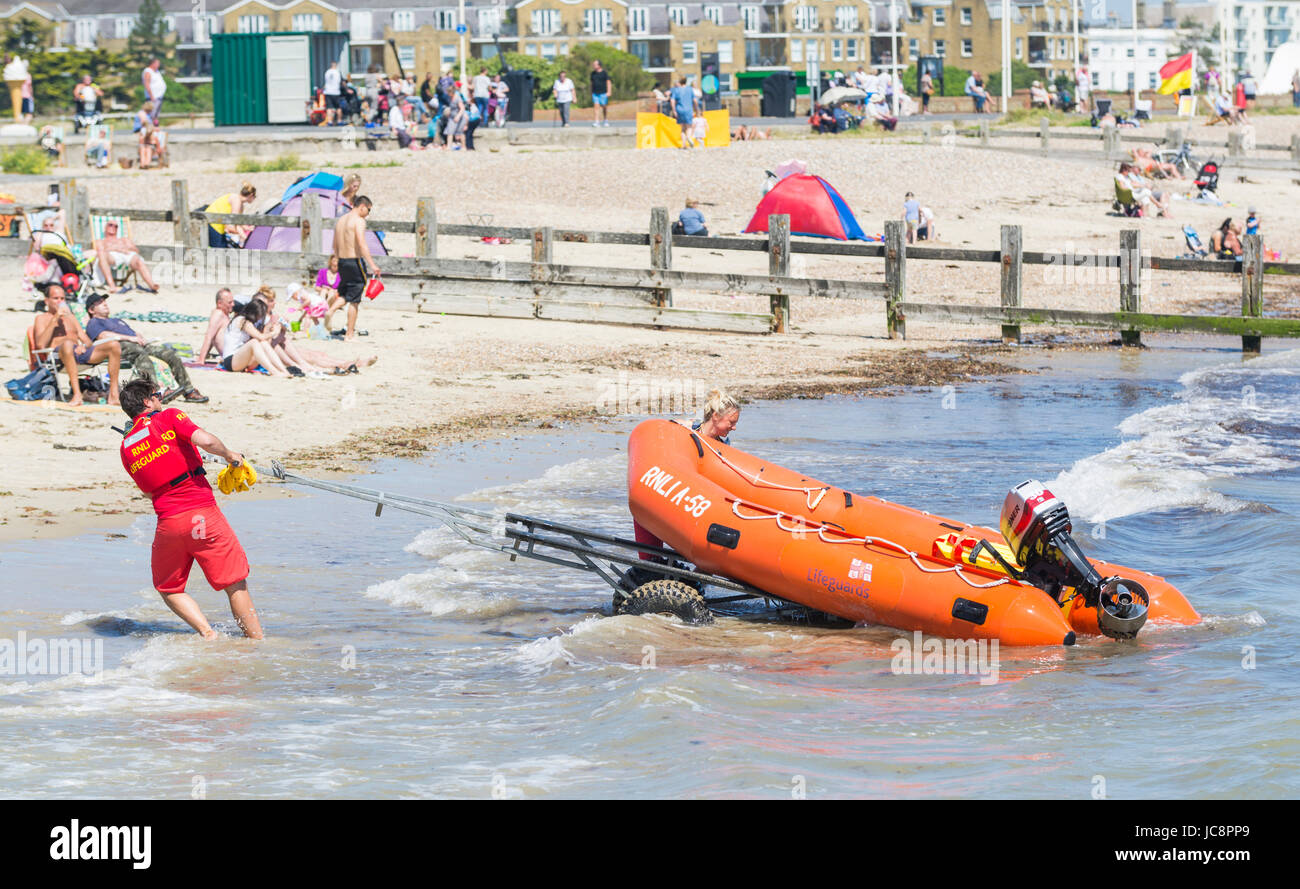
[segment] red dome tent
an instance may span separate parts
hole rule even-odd
[[[842,240],[870,240],[864,233],[845,201],[835,188],[819,176],[795,174],[785,177],[763,197],[744,233],[767,233],[769,215],[789,215],[791,234],[824,237]]]

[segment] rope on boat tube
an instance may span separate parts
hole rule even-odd
[[[809,511],[814,511],[830,489],[830,485],[815,488],[791,486],[770,482],[764,479],[757,473],[751,475],[731,462],[709,444],[704,436],[698,436],[703,445],[726,466],[757,487],[764,487],[788,491],[795,491],[804,493]]]
[[[742,520],[757,520],[774,519],[779,529],[792,534],[802,534],[815,527],[820,540],[827,543],[844,543],[881,546],[893,549],[906,555],[921,572],[928,573],[954,573],[969,586],[976,589],[987,589],[1009,583],[1009,578],[1001,578],[985,583],[977,583],[970,579],[961,564],[940,568],[929,568],[922,564],[917,553],[898,543],[879,537],[854,537],[843,531],[833,531],[837,539],[826,537],[827,525],[814,525],[803,518],[776,511],[769,513],[765,507],[745,503],[738,498],[732,501],[732,514]],[[744,515],[738,510],[742,504],[746,507],[763,513],[758,515]],[[799,524],[793,529],[781,523],[783,518],[793,519]]]

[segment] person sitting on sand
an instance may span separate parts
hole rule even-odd
[[[771,127],[761,131],[757,126],[748,127],[741,125],[734,130],[731,135],[733,141],[745,141],[766,140],[771,138]]]
[[[934,241],[938,239],[935,215],[929,206],[921,206],[919,211],[920,219],[920,223],[916,232],[916,241]]]
[[[1242,256],[1244,251],[1240,239],[1242,232],[1242,226],[1229,218],[1224,220],[1217,230],[1211,234],[1211,250],[1214,255],[1222,259],[1234,259]]]
[[[159,128],[152,118],[153,102],[145,102],[137,121],[139,125],[138,132],[139,170],[147,169],[161,153],[161,139],[159,135]]]
[[[68,307],[64,288],[58,284],[49,284],[44,301],[44,310],[37,315],[34,323],[33,338],[37,350],[52,349],[56,351],[71,382],[72,397],[68,404],[81,406],[83,399],[77,368],[78,364],[93,365],[107,361],[110,379],[109,404],[118,404],[119,396],[118,382],[122,351],[119,342],[94,343]]]
[[[107,286],[114,282],[113,267],[125,266],[138,274],[145,284],[142,290],[151,293],[157,293],[159,289],[137,247],[130,239],[119,235],[117,220],[110,219],[104,223],[104,237],[93,242],[97,265]],[[129,286],[124,286],[118,293],[129,291]]]
[[[339,282],[338,261],[337,253],[330,255],[326,266],[318,271],[314,281],[314,285],[317,296],[324,301],[327,306],[331,304],[338,295]]]
[[[263,303],[266,309],[263,329],[271,336],[270,345],[286,366],[297,366],[310,375],[358,373],[359,367],[373,365],[377,360],[377,356],[337,359],[322,351],[302,347],[295,343],[291,329],[284,319],[276,313],[276,293],[274,289],[265,285],[260,287],[254,299]]]
[[[274,337],[256,326],[266,318],[266,304],[259,299],[252,299],[235,309],[226,331],[221,365],[226,371],[238,372],[259,365],[272,376],[306,376],[300,368],[282,363],[269,344]]]
[[[1176,165],[1158,160],[1151,154],[1150,150],[1136,147],[1132,150],[1133,164],[1141,174],[1149,177],[1154,176],[1162,178],[1183,178]]]
[[[729,437],[738,424],[741,408],[738,400],[720,388],[711,390],[705,404],[701,419],[691,422],[691,428],[703,438],[730,445]],[[659,549],[663,547],[663,541],[642,526],[633,519],[634,539],[643,546]],[[640,553],[640,559],[650,561],[662,561],[662,558],[649,553]]]
[[[136,332],[122,320],[110,317],[108,297],[102,294],[92,294],[87,298],[85,306],[90,318],[86,326],[87,336],[96,343],[118,342],[122,357],[133,364],[141,376],[153,380],[151,358],[157,358],[167,364],[178,386],[163,395],[164,404],[181,395],[188,403],[206,403],[210,400],[193,386],[182,359],[173,348],[163,343],[150,342]]]
[[[673,234],[707,237],[708,232],[703,215],[698,209],[698,201],[688,198],[685,203],[685,208],[679,215],[679,220],[673,223],[671,229]]]
[[[209,317],[208,326],[198,356],[199,362],[206,362],[210,354],[214,353],[219,357],[223,354],[225,339],[225,331],[235,304],[232,292],[227,288],[221,288],[216,293],[215,306]]]

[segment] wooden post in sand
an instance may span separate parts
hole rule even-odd
[[[769,275],[783,277],[790,277],[790,217],[786,215],[769,215],[768,220],[768,241]],[[780,333],[789,332],[790,309],[790,298],[788,293],[770,295],[770,304],[773,317],[773,332]]]
[[[667,270],[672,268],[672,232],[667,207],[654,207],[651,214],[649,236],[652,270]],[[663,307],[672,307],[672,289],[663,288],[655,288],[655,305]]]
[[[1228,133],[1228,153],[1229,157],[1243,157],[1245,152],[1242,134],[1239,130],[1230,130]]]
[[[1127,229],[1120,232],[1120,259],[1119,263],[1120,285],[1120,312],[1141,312],[1141,287],[1142,259],[1140,249],[1140,229]],[[1140,330],[1121,330],[1121,344],[1127,346],[1141,346]]]
[[[1291,137],[1291,158],[1293,162],[1300,164],[1300,134],[1293,134]]]
[[[1243,249],[1242,266],[1242,316],[1258,318],[1262,316],[1263,255],[1262,236],[1256,235],[1243,235],[1242,242]],[[1261,336],[1242,335],[1242,351],[1257,353],[1261,351]]]
[[[322,242],[322,212],[319,194],[308,191],[302,195],[301,203],[300,218],[301,251],[305,254],[319,254],[323,251]]]
[[[70,189],[73,200],[68,216],[70,233],[74,242],[90,244],[93,240],[93,231],[90,220],[88,190],[86,186],[77,186]]]
[[[173,179],[172,187],[173,243],[184,248],[194,248],[199,245],[195,242],[193,231],[191,224],[187,184],[187,180]]]
[[[906,244],[902,220],[888,220],[885,224],[885,270],[887,325],[887,331],[890,338],[906,338],[905,319],[900,307],[906,293]]]
[[[1017,225],[1001,225],[1001,306],[1006,307],[1020,307],[1022,303],[1023,281],[1023,249],[1022,228]],[[1002,328],[1002,339],[1004,343],[1019,343],[1021,339],[1021,325],[1003,323]]]
[[[1172,126],[1167,126],[1164,143],[1165,148],[1176,152],[1180,150],[1186,140],[1186,135],[1185,131],[1182,127]]]
[[[989,121],[985,120],[978,121],[979,136],[981,147],[989,147],[990,131]]]
[[[422,258],[437,259],[437,221],[434,197],[419,197],[417,201],[415,224],[416,244],[416,256]]]
[[[1045,116],[1040,119],[1040,149],[1043,154],[1047,154],[1049,150],[1050,128],[1050,119]]]
[[[1109,124],[1103,128],[1103,147],[1105,156],[1108,160],[1117,157],[1120,151],[1120,141],[1118,129],[1113,124]]]

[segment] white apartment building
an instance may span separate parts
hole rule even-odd
[[[1088,67],[1094,89],[1117,92],[1128,92],[1134,89],[1135,81],[1140,90],[1156,89],[1160,83],[1158,71],[1176,52],[1178,43],[1176,33],[1171,29],[1147,27],[1137,29],[1135,42],[1133,29],[1126,27],[1093,25],[1088,32]]]

